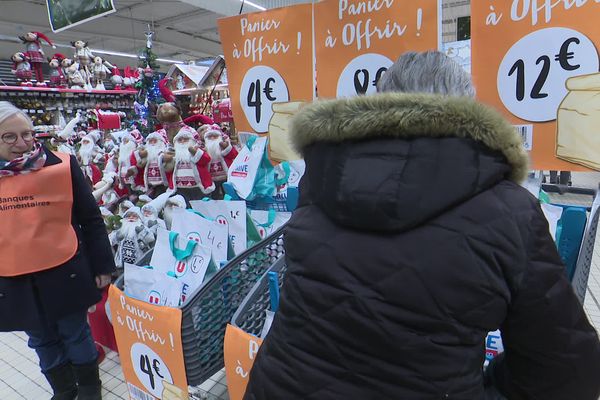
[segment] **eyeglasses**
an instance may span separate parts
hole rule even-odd
[[[9,132],[1,135],[0,138],[4,143],[9,144],[15,144],[20,136],[17,133]],[[31,131],[26,131],[21,133],[20,137],[21,137],[23,141],[27,142],[31,142],[34,138],[35,136],[35,132]]]

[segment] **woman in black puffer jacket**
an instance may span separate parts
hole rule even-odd
[[[570,285],[537,200],[518,184],[526,176],[527,159],[516,131],[495,112],[471,99],[474,93],[469,76],[440,52],[404,54],[379,82],[379,91],[396,92],[343,100],[319,102],[305,109],[294,121],[292,139],[305,158],[307,168],[300,187],[301,201],[289,224],[286,235],[288,271],[282,293],[280,308],[251,372],[245,400],[414,399],[484,399],[484,340],[487,333],[501,327],[506,354],[487,371],[499,391],[509,399],[551,399],[596,400],[600,392],[600,343]]]

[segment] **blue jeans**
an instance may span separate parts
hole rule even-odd
[[[36,351],[40,361],[40,366],[43,373],[69,362],[76,365],[87,364],[97,360],[98,354],[87,320],[87,310],[82,312],[72,314],[50,324],[42,329],[24,332],[29,336],[28,346]]]

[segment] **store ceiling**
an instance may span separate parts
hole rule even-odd
[[[242,1],[235,0],[114,0],[117,12],[71,28],[59,33],[53,33],[50,28],[45,0],[0,0],[0,59],[8,60],[16,52],[25,50],[18,36],[30,31],[38,31],[45,34],[58,45],[56,51],[45,45],[44,50],[48,56],[58,51],[70,57],[73,52],[70,42],[76,40],[86,40],[91,49],[101,49],[131,54],[136,54],[145,47],[146,39],[144,34],[148,29],[149,24],[154,28],[154,51],[160,58],[183,61],[196,60],[221,54],[222,50],[217,27],[217,19],[226,15],[238,14]],[[299,3],[310,3],[312,0],[251,0],[257,7],[248,4],[244,5],[243,12],[259,11],[258,7],[273,8]],[[136,65],[137,59],[117,56],[100,54],[107,60],[122,67],[126,65]],[[168,63],[161,63],[163,69],[168,67]]]

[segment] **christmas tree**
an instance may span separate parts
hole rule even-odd
[[[148,26],[148,30],[145,34],[147,39],[145,48],[138,55],[139,61],[138,65],[141,70],[140,79],[136,84],[138,91],[136,101],[139,105],[137,108],[139,119],[136,124],[138,128],[143,134],[147,134],[155,130],[155,126],[157,122],[155,118],[156,109],[159,104],[165,101],[162,97],[159,90],[158,83],[163,75],[158,72],[159,65],[156,60],[158,58],[152,49],[153,45],[152,38],[154,34]]]

